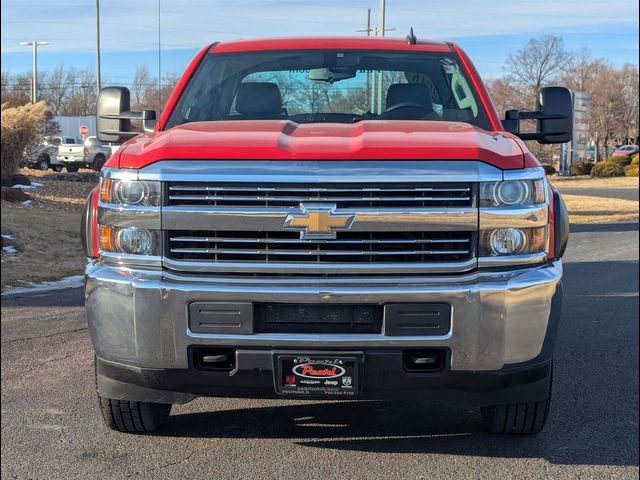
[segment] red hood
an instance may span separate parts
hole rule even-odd
[[[161,160],[192,159],[317,160],[480,160],[503,169],[524,168],[523,150],[515,139],[502,133],[485,131],[465,123],[416,121],[363,121],[352,124],[328,123],[298,124],[288,121],[263,121],[231,121],[190,123],[160,132],[138,136],[128,142],[119,152],[119,168],[140,168]]]

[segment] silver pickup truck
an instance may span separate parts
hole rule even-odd
[[[77,172],[80,167],[85,166],[85,155],[83,142],[80,138],[63,136],[64,137],[55,137],[54,142],[58,148],[58,160],[64,164],[68,172]]]

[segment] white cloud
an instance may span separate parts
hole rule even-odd
[[[540,0],[536,1],[504,0],[481,2],[473,0],[458,0],[454,2],[387,0],[387,25],[398,30],[392,34],[403,35],[412,25],[419,37],[442,39],[494,35],[533,34],[551,32],[561,34],[567,31],[600,29],[605,25],[628,26],[637,32],[639,3],[627,0],[610,0],[605,3],[600,0],[566,1]],[[189,0],[174,2],[161,0],[161,41],[163,50],[200,47],[208,42],[233,38],[292,35],[345,35],[356,34],[355,30],[365,25],[367,7],[378,7],[375,0],[334,1],[296,0],[249,0],[223,1]],[[34,38],[51,41],[50,51],[92,51],[95,47],[95,8],[92,0],[64,0],[60,3],[37,0],[3,0],[2,5],[2,52],[25,51],[16,43]],[[157,49],[157,1],[149,0],[133,3],[129,0],[102,0],[102,48],[107,51],[130,51],[153,50]],[[377,8],[372,11],[373,23],[377,25]]]

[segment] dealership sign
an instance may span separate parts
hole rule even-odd
[[[573,117],[573,137],[569,147],[570,155],[569,154],[570,164],[577,162],[578,160],[587,158],[587,150],[589,142],[590,104],[589,94],[587,92],[577,91],[573,93],[573,104],[574,108]]]

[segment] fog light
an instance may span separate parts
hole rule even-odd
[[[123,253],[148,255],[152,253],[153,249],[153,239],[152,234],[148,230],[136,227],[126,227],[118,231],[116,237],[116,244],[117,250]]]
[[[520,252],[524,249],[526,241],[526,237],[524,232],[517,228],[501,228],[493,231],[490,238],[490,243],[492,251],[497,255],[505,255],[516,254]]]

